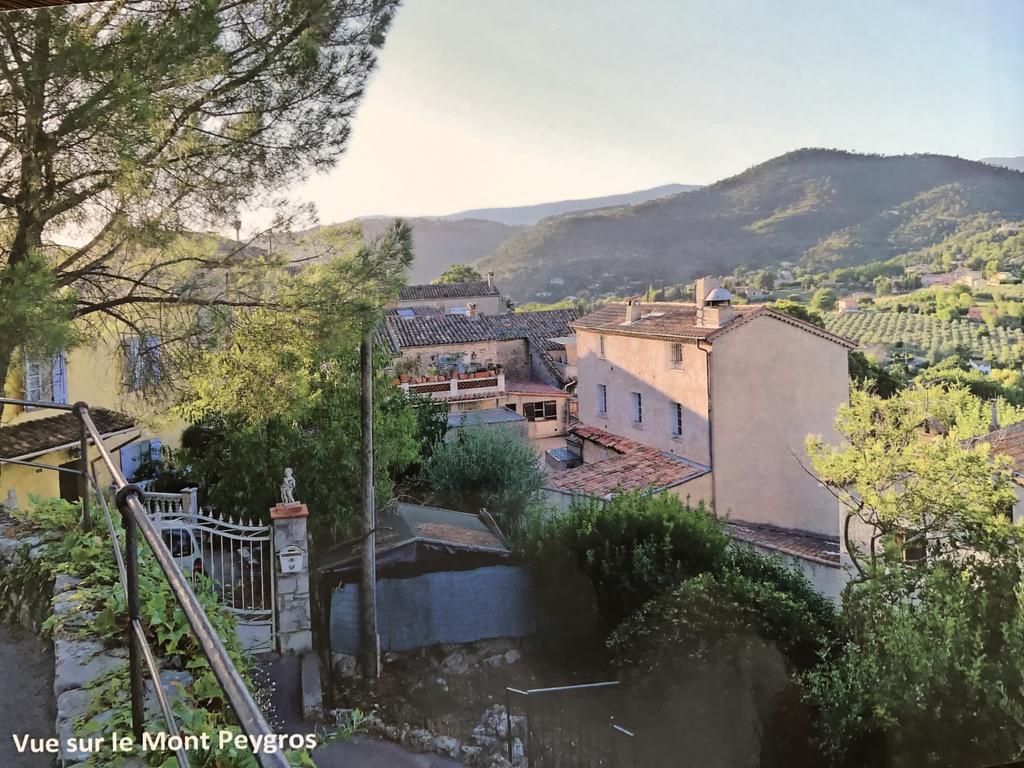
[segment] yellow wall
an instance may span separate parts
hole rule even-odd
[[[104,441],[114,450],[134,436],[141,441],[157,437],[165,447],[178,447],[185,423],[169,414],[165,404],[147,402],[136,393],[125,390],[121,343],[114,335],[79,346],[66,353],[68,403],[83,401],[93,407],[101,407],[135,416],[139,429]],[[20,505],[27,504],[29,494],[57,497],[59,488],[58,473],[51,470],[42,471],[14,465],[0,465],[0,504],[5,498],[9,489],[15,489]],[[11,426],[33,420],[59,415],[62,411],[42,410],[26,411],[18,407],[8,406],[3,410],[2,427]],[[24,394],[23,375],[20,364],[15,364],[9,372],[6,389],[8,396],[21,398]],[[68,451],[57,451],[32,460],[57,466],[72,460]],[[119,464],[119,456],[115,451],[114,457]],[[110,479],[101,475],[102,483]],[[98,455],[91,451],[91,459]]]

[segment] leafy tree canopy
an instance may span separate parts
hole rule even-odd
[[[250,253],[238,247],[198,249],[180,239],[184,233],[227,223],[240,206],[272,202],[277,191],[310,171],[329,167],[346,144],[351,119],[397,4],[391,0],[253,0],[196,3],[183,0],[131,0],[122,3],[82,4],[0,15],[0,33],[5,43],[0,64],[0,315],[5,331],[0,337],[0,388],[5,380],[16,345],[51,346],[69,342],[68,322],[77,319],[129,329],[179,320],[172,311],[167,319],[155,310],[161,307],[274,305],[265,295],[195,277],[244,267]],[[281,225],[298,212],[280,201]],[[70,238],[80,245],[59,245]]]
[[[452,264],[432,283],[439,284],[478,281],[483,279],[481,275],[475,268],[470,265],[464,264]]]

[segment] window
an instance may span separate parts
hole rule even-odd
[[[599,335],[599,349],[598,353],[600,357],[604,358],[606,355],[606,346],[605,342],[606,338],[604,335]]]
[[[414,318],[416,315],[414,310],[410,308],[398,308],[397,313],[398,317],[406,319]]]
[[[671,429],[671,433],[673,437],[678,438],[682,436],[683,428],[683,406],[678,402],[672,403],[671,414],[672,418]]]
[[[523,414],[528,421],[545,421],[557,419],[557,407],[555,401],[544,401],[542,402],[532,402],[523,404]]]
[[[463,306],[453,306],[448,309],[448,314],[455,315],[468,315],[468,308]]]
[[[138,474],[140,469],[144,469],[151,462],[158,462],[161,458],[161,442],[158,438],[145,441],[141,441],[127,446],[119,450],[121,469],[126,479],[130,482],[136,479],[144,479]]]
[[[28,400],[61,403],[67,403],[68,399],[67,388],[67,375],[66,360],[63,352],[59,352],[49,359],[37,359],[26,357],[24,361],[24,399]]]
[[[607,386],[603,384],[597,384],[597,403],[598,415],[603,416],[607,416]]]
[[[632,399],[632,419],[634,425],[639,425],[643,423],[642,393],[634,392],[631,393]]]
[[[159,337],[148,335],[141,337],[134,337],[127,339],[124,343],[124,381],[126,389],[130,391],[137,391],[159,383],[161,374],[160,363],[160,342]]]
[[[672,368],[682,368],[683,364],[683,343],[671,343],[669,346],[669,366]]]
[[[176,558],[187,557],[192,555],[194,551],[192,537],[188,531],[184,529],[163,529],[161,533],[165,545],[170,550],[172,557]]]

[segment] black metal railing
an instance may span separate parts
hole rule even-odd
[[[522,690],[510,687],[506,689],[507,756],[510,762],[517,763],[520,757],[525,757],[530,768],[568,768],[573,767],[616,768],[615,758],[618,739],[625,736],[612,730],[612,704],[617,693],[618,681]]]
[[[78,474],[82,508],[82,526],[88,530],[93,526],[89,493],[90,486],[104,513],[128,606],[129,664],[133,732],[137,743],[141,742],[145,721],[144,701],[145,689],[144,676],[148,674],[169,734],[178,735],[177,724],[160,681],[158,663],[149,644],[142,622],[138,575],[138,534],[148,544],[195,636],[196,640],[243,732],[250,737],[267,737],[273,733],[194,593],[187,578],[178,567],[141,502],[144,492],[127,481],[103,440],[87,404],[80,402],[73,405],[0,398],[1,404],[63,411],[75,414],[81,426],[79,439],[81,456],[79,468],[57,467],[35,462],[0,458],[0,463],[18,464]],[[121,515],[124,530],[123,557],[117,532],[94,468],[90,464],[88,447],[90,440],[99,454],[97,460],[111,477],[116,505]],[[258,751],[254,756],[262,768],[288,768],[289,762],[282,753]],[[185,750],[178,750],[175,755],[181,768],[190,768]],[[258,743],[267,743],[267,738],[260,738]]]

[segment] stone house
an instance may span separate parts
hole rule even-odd
[[[445,314],[467,314],[472,304],[479,314],[491,315],[509,312],[506,300],[499,292],[493,281],[493,273],[488,273],[486,280],[405,286],[400,291],[398,300],[394,308],[397,314],[410,317],[418,315]]]
[[[828,568],[816,578],[823,591],[837,595],[843,579],[839,569],[838,520],[834,500],[809,473],[804,439],[811,433],[838,442],[833,423],[837,408],[848,400],[848,352],[855,345],[814,325],[759,305],[732,306],[730,294],[713,278],[701,278],[696,287],[697,303],[609,303],[575,322],[578,377],[577,391],[580,425],[572,429],[568,442],[577,450],[583,465],[552,474],[548,486],[551,497],[563,505],[573,495],[604,497],[615,488],[669,492],[695,502],[702,499],[716,514],[735,524],[734,533],[752,545],[794,558],[807,572]]]
[[[397,310],[389,310],[380,337],[393,355],[400,386],[410,392],[428,395],[449,403],[450,426],[457,429],[467,421],[458,417],[470,411],[506,409],[523,417],[527,435],[538,450],[564,446],[575,377],[574,341],[571,324],[579,315],[574,309],[485,315],[472,311],[468,314],[400,315]],[[482,424],[508,420],[481,414],[474,419]]]

